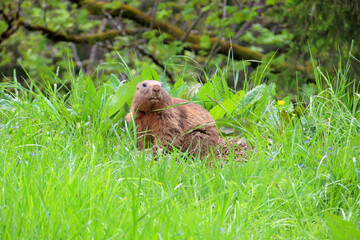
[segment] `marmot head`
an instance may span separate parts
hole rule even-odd
[[[146,112],[155,110],[167,107],[172,105],[172,101],[171,97],[162,87],[162,83],[154,80],[146,80],[136,85],[136,92],[134,96],[133,102],[135,109]]]

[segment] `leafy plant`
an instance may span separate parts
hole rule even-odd
[[[227,239],[252,238],[259,239],[284,238],[289,239],[302,237],[326,239],[330,238],[355,239],[359,236],[359,173],[360,138],[359,113],[356,109],[359,99],[358,93],[344,97],[343,82],[329,86],[317,85],[318,95],[305,96],[299,91],[299,99],[310,99],[305,108],[301,105],[298,115],[289,97],[275,99],[275,84],[264,84],[264,78],[255,86],[248,85],[242,90],[235,92],[225,85],[227,74],[215,69],[216,75],[205,74],[207,81],[204,85],[185,82],[178,76],[175,86],[163,85],[174,96],[186,96],[197,101],[218,116],[217,123],[225,123],[239,131],[253,148],[247,163],[233,161],[235,154],[229,154],[229,163],[221,163],[211,168],[204,162],[191,160],[185,155],[175,150],[167,154],[160,154],[155,162],[150,155],[136,150],[136,140],[129,128],[123,127],[121,118],[116,124],[116,116],[122,116],[132,97],[130,87],[145,79],[165,80],[150,66],[132,71],[124,62],[119,62],[129,77],[123,79],[113,76],[88,77],[81,73],[71,75],[73,84],[68,96],[60,92],[62,85],[53,88],[51,84],[40,86],[33,80],[26,89],[17,83],[0,84],[0,157],[0,238],[50,238],[57,239],[80,238],[134,239],[151,238],[206,238]],[[325,77],[328,82],[332,79],[315,67],[314,76]],[[245,130],[241,127],[247,120],[249,125]],[[104,129],[109,122],[111,131]],[[207,97],[208,92],[212,94],[213,100]],[[287,120],[282,114],[286,111]],[[105,84],[97,85],[98,81]]]

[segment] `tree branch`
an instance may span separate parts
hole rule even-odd
[[[109,30],[105,32],[96,33],[92,34],[82,34],[78,35],[66,34],[55,31],[54,31],[43,26],[37,25],[33,25],[25,22],[21,20],[19,20],[19,25],[21,25],[26,29],[30,31],[39,31],[48,38],[54,41],[61,41],[77,43],[93,43],[110,39],[112,39],[117,36],[130,35],[134,35],[135,33],[134,31],[126,29],[118,30]]]
[[[0,34],[0,45],[4,40],[8,38],[18,30],[19,26],[18,22],[20,10],[21,2],[18,2],[17,8],[14,13],[12,10],[11,4],[8,5],[9,12],[8,14],[2,9],[5,9],[5,7],[3,3],[0,9],[0,16],[4,19],[7,24],[8,25],[6,30]]]
[[[95,15],[102,15],[104,10],[108,11],[110,15],[114,16],[118,16],[120,15],[125,18],[130,19],[141,25],[167,33],[175,40],[180,40],[185,35],[186,37],[184,41],[192,44],[192,48],[196,51],[205,50],[200,45],[202,36],[200,35],[190,33],[188,34],[184,31],[178,27],[163,21],[157,20],[139,10],[139,9],[127,4],[122,3],[119,7],[112,9],[110,3],[106,2],[91,0],[70,0],[72,3],[77,3],[80,8],[86,8],[89,13]],[[230,50],[232,50],[236,60],[254,60],[261,61],[264,55],[261,53],[253,51],[248,48],[232,43],[232,44],[224,40],[217,38],[214,37],[210,38],[211,47],[216,43],[220,44],[219,54],[220,53],[227,56]]]
[[[190,27],[191,28],[188,28],[184,35],[181,37],[180,41],[183,42],[186,38],[188,35],[199,22],[202,18],[204,16],[205,12],[201,12],[201,13],[196,20]]]

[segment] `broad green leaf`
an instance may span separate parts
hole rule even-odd
[[[226,112],[230,114],[231,114],[230,108],[231,109],[232,109],[236,107],[237,103],[230,99],[227,99],[221,103],[221,106],[219,105],[216,106],[209,111],[210,115],[212,116],[214,120],[216,120],[223,117]]]
[[[278,112],[278,111],[274,106],[268,105],[267,106],[263,106],[259,107],[259,110],[263,110],[265,115],[264,117],[267,121],[269,123],[273,126],[279,126],[280,124],[280,118]]]
[[[271,85],[265,87],[265,91],[263,92],[262,96],[258,101],[254,102],[253,106],[251,107],[253,115],[255,118],[257,116],[261,118],[271,113],[272,114],[278,114],[278,113],[273,105],[275,103],[273,99],[274,91],[274,86],[273,84],[269,84]],[[272,119],[275,119],[275,116],[273,116]]]
[[[14,104],[19,101],[18,100],[13,98],[8,94],[1,90],[0,93],[0,110],[3,109],[9,110],[13,110],[14,108]]]
[[[152,69],[150,65],[149,65],[144,68],[142,72],[141,77],[136,78],[129,82],[121,86],[117,91],[108,101],[106,105],[106,111],[105,109],[106,115],[110,117],[111,116],[122,109],[125,103],[126,103],[130,104],[133,96],[136,90],[136,85],[142,81],[143,79],[154,80],[159,80],[159,76],[156,71]]]
[[[257,101],[262,98],[264,93],[266,89],[266,85],[264,84],[262,85],[256,86],[256,87],[246,93],[243,98],[241,102],[241,104],[243,108],[247,108],[252,105]]]
[[[10,95],[1,90],[0,91],[0,100],[4,100],[12,102],[17,101],[16,99],[15,99]]]
[[[96,94],[96,89],[92,80],[90,77],[87,77],[86,82],[85,80],[84,99],[83,108],[82,110],[84,115],[89,115],[89,112],[94,113],[96,112],[100,105],[100,103],[94,101],[94,98]]]
[[[354,223],[347,221],[343,220],[340,216],[334,215],[327,215],[326,217],[327,221],[327,224],[330,230],[330,232],[332,239],[343,239],[345,240],[360,239],[360,229],[357,229]]]
[[[102,110],[110,96],[115,92],[118,88],[113,85],[111,80],[109,80],[109,81],[101,86],[97,91],[95,96],[94,97],[94,103],[97,104],[97,108],[98,110]]]
[[[213,104],[209,98],[210,97],[214,99],[219,99],[217,98],[218,94],[215,93],[213,86],[210,82],[208,82],[202,86],[199,90],[196,95],[199,100],[203,102],[207,109],[211,106],[213,105]]]
[[[107,102],[105,111],[108,117],[110,117],[114,114],[122,109],[125,103],[129,101],[130,98],[131,100],[136,90],[136,85],[142,81],[142,79],[140,78],[136,78],[131,81],[125,84],[120,88],[118,90]]]
[[[244,91],[239,91],[239,92],[235,94],[232,98],[233,99],[227,99],[222,102],[224,103],[221,103],[221,106],[219,105],[216,106],[210,110],[210,113],[214,120],[216,120],[222,118],[226,113],[232,115],[236,108],[238,107],[239,103],[239,102],[244,95]]]

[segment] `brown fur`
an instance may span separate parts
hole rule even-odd
[[[189,151],[196,157],[199,155],[202,157],[208,154],[211,147],[217,147],[222,141],[217,129],[211,116],[204,108],[197,104],[189,103],[185,100],[177,98],[172,98],[162,87],[162,83],[154,80],[145,80],[137,85],[137,90],[134,96],[131,111],[126,117],[126,121],[130,122],[133,114],[137,130],[138,141],[137,143],[140,150],[155,146],[160,146],[167,149],[172,145],[184,152]],[[183,103],[187,104],[171,107],[171,106]]]

